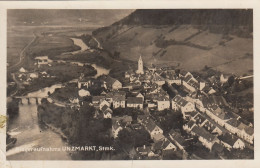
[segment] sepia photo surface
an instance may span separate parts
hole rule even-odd
[[[253,57],[253,9],[149,9],[125,10],[113,9],[7,9],[7,114],[9,119],[7,124],[6,155],[8,160],[178,160],[189,159],[193,160],[224,159],[254,159]]]
[[[0,114],[0,122],[1,144],[0,161],[10,167],[34,166],[53,167],[97,166],[150,167],[175,165],[181,167],[188,165],[198,167],[199,163],[206,166],[212,164],[216,167],[226,165],[233,167],[254,166],[258,158],[257,112],[257,80],[256,57],[258,35],[256,30],[258,11],[252,5],[233,8],[223,8],[219,6],[208,8],[170,6],[160,5],[148,8],[143,5],[123,6],[120,8],[113,8],[114,2],[108,7],[99,7],[93,4],[86,9],[73,6],[47,7],[32,4],[27,7],[15,8],[8,6],[0,12],[5,22],[0,33],[6,37],[3,48],[5,59],[1,58],[2,65],[6,78],[3,93],[5,93],[2,104],[6,104],[6,112]]]

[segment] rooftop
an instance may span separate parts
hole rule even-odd
[[[127,104],[143,104],[143,99],[140,97],[128,97],[127,100]]]
[[[48,58],[48,56],[38,56],[34,58],[37,60],[49,59]]]
[[[230,145],[231,146],[233,146],[238,139],[238,138],[234,136],[227,133],[225,134],[220,136],[219,139],[224,142]]]
[[[198,136],[202,137],[208,141],[210,142],[214,140],[216,137],[208,132],[203,128],[202,127],[194,126],[191,131],[193,132]]]

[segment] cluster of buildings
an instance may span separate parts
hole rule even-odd
[[[171,130],[166,136],[158,124],[149,116],[149,112],[162,111],[166,109],[172,109],[172,111],[181,111],[184,121],[183,129],[192,137],[197,137],[201,144],[211,151],[216,150],[220,152],[225,148],[228,150],[235,149],[244,149],[247,143],[253,145],[254,137],[253,125],[249,123],[244,123],[240,116],[233,112],[231,108],[223,96],[215,94],[216,92],[213,87],[216,83],[216,79],[211,78],[207,81],[195,77],[189,72],[184,72],[176,73],[176,71],[171,69],[162,69],[151,67],[144,70],[142,58],[140,57],[138,61],[138,67],[136,71],[127,71],[124,76],[124,80],[120,81],[110,76],[105,75],[97,79],[81,77],[77,80],[77,86],[82,96],[91,96],[92,100],[91,104],[95,107],[97,116],[102,114],[103,118],[111,118],[112,122],[112,137],[117,138],[119,132],[124,128],[138,129],[143,128],[150,134],[153,143],[149,146],[138,147],[136,150],[142,157],[161,157],[163,153],[181,151],[184,158],[186,153],[185,148],[188,142],[178,131]],[[120,117],[113,115],[113,110],[119,109],[134,108],[144,111],[148,111],[147,115],[138,115],[137,122],[133,124],[133,117],[125,115]],[[92,87],[100,86],[103,90],[98,96],[92,96],[88,90]],[[162,88],[166,85],[174,95],[171,95]],[[220,83],[227,81],[222,75]]]
[[[244,141],[250,144],[253,144],[254,135],[252,125],[243,123],[240,116],[239,116],[233,112],[226,101],[223,96],[218,96],[213,93],[217,92],[208,83],[208,82],[194,77],[190,72],[187,72],[176,74],[174,70],[165,70],[154,68],[150,68],[144,70],[141,56],[138,61],[138,67],[135,72],[131,71],[125,72],[125,82],[123,84],[118,80],[108,76],[101,78],[101,85],[107,92],[102,92],[100,96],[93,96],[92,101],[93,105],[101,110],[104,114],[104,118],[112,118],[113,109],[120,108],[136,108],[142,110],[146,107],[150,112],[151,110],[160,111],[167,109],[180,110],[183,116],[183,119],[187,121],[187,124],[183,126],[186,131],[192,135],[197,136],[204,146],[211,150],[215,143],[222,144],[227,144],[225,136],[233,135],[230,137],[232,137],[234,144],[228,144],[234,148],[244,149],[245,145]],[[177,90],[174,90],[175,96],[171,99],[169,95],[162,87],[165,84],[171,87],[173,83],[183,91],[187,93],[185,96],[181,95]],[[153,123],[150,119],[147,126],[143,125],[151,135],[152,140],[163,133],[154,135],[149,125]],[[79,81],[79,85],[89,86],[92,83],[89,81]],[[220,136],[225,138],[219,139]],[[159,127],[158,131],[162,131]]]
[[[36,60],[35,65],[37,65],[39,67],[46,65],[51,66],[51,64],[53,61],[52,60],[47,57],[49,56],[39,56],[35,57],[35,62]]]
[[[22,67],[21,67],[18,72],[14,74],[15,79],[18,79],[16,80],[24,85],[30,85],[35,79],[42,78],[55,78],[55,76],[52,76],[45,71],[29,71]]]

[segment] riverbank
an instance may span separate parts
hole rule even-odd
[[[37,114],[37,107],[38,105],[34,102],[28,104],[24,103],[24,104],[19,103],[19,114],[9,120],[8,124],[7,131],[12,137],[17,139],[16,143],[12,148],[7,151],[6,156],[8,160],[36,160],[34,159],[41,160],[71,160],[71,157],[67,151],[53,151],[49,152],[43,151],[37,151],[33,150],[33,151],[24,152],[24,150],[27,150],[39,148],[61,148],[69,145],[61,137],[60,131],[49,125],[50,127],[46,125],[39,121]]]
[[[61,136],[62,139],[68,142],[68,137],[60,130],[62,129],[57,128],[50,124],[48,124],[43,121],[42,120],[43,124],[44,124],[51,130]]]
[[[94,114],[95,110],[93,106],[90,106],[86,103],[78,109],[74,108],[56,106],[55,104],[49,103],[47,101],[42,103],[42,104],[38,106],[38,112],[39,120],[51,126],[50,128],[57,132],[66,138],[71,146],[111,146],[113,142],[112,142],[110,138],[111,124],[109,127],[106,123],[108,122],[105,120],[98,120],[94,118]],[[83,151],[76,154],[76,155],[80,155],[80,159],[89,160],[101,159],[99,158],[107,152],[103,151]]]

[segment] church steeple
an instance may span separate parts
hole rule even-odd
[[[143,67],[143,63],[141,55],[140,56],[138,62],[138,68],[136,72],[138,74],[144,74]]]

